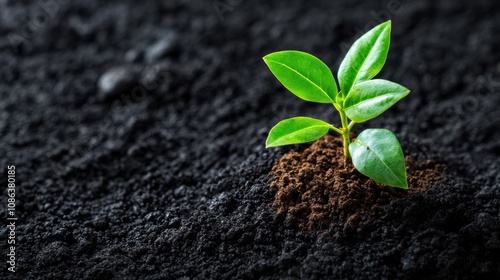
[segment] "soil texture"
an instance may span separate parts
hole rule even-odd
[[[412,1],[234,1],[126,0],[120,1],[0,0],[0,173],[2,184],[0,209],[1,279],[497,279],[500,274],[500,58],[500,2],[491,0],[459,1],[416,0]],[[412,93],[378,118],[354,127],[354,134],[366,128],[387,128],[396,134],[410,162],[411,189],[407,192],[378,186],[343,167],[344,173],[331,174],[332,165],[319,153],[334,153],[336,140],[331,138],[300,146],[266,149],[264,145],[269,129],[282,119],[299,115],[316,117],[337,125],[341,122],[332,106],[303,102],[281,87],[261,59],[270,52],[288,49],[307,51],[322,59],[335,73],[349,45],[371,26],[392,18],[392,38],[388,59],[378,78],[392,80],[410,89]],[[15,165],[15,211],[15,273],[8,271],[7,184],[7,167]],[[299,187],[296,195],[279,172],[295,172],[296,183],[325,178],[324,189]],[[311,196],[314,211],[292,196]],[[309,165],[304,153],[309,153],[311,162],[322,162],[321,167]]]
[[[404,190],[386,186],[377,183],[358,172],[350,162],[345,160],[343,153],[343,143],[342,138],[335,138],[327,134],[302,152],[292,150],[281,158],[273,167],[271,174],[272,180],[270,184],[271,191],[275,197],[273,205],[276,209],[277,214],[285,214],[297,222],[304,229],[327,229],[336,236],[343,236],[351,238],[364,232],[370,232],[385,218],[391,204],[397,204],[398,199],[421,194],[427,189],[441,184],[443,168],[430,160],[417,164],[408,156],[406,161],[409,190]],[[344,230],[343,234],[337,233]]]

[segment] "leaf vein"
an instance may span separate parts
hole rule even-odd
[[[311,80],[294,69],[283,63],[279,62],[275,60],[270,60],[284,67],[285,67],[294,72],[298,75],[302,77],[306,80],[308,81],[321,91],[325,96],[333,102],[334,101],[330,99],[332,98],[319,86]]]
[[[385,94],[376,96],[372,98],[366,99],[352,105],[353,106],[346,107],[346,110],[355,107],[357,107],[363,104],[364,103],[371,101],[377,98],[381,98],[390,95],[394,96],[394,94],[397,94],[401,92],[390,92]]]
[[[372,149],[369,149],[369,151],[373,153],[384,165],[398,181],[404,185],[405,185],[405,182],[401,181],[399,178],[385,162],[383,161],[381,156]],[[366,147],[370,147],[369,146],[365,144],[358,139],[355,141],[357,141],[362,145]]]
[[[357,52],[362,55],[363,59],[361,66],[359,70],[354,68],[355,67],[350,66],[356,73],[355,77],[351,86],[351,87],[346,94],[348,94],[356,82],[361,71],[361,69],[369,56],[370,56],[372,52],[375,48],[374,46],[379,42],[380,38],[378,37],[376,41],[373,45],[368,52],[369,53],[365,56],[364,57],[363,52]],[[385,30],[383,30],[376,36],[378,36]]]

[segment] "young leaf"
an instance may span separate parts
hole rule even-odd
[[[409,94],[410,91],[406,88],[396,83],[385,80],[376,79],[359,83],[353,86],[350,92],[347,96],[344,102],[344,109],[347,116],[349,118],[357,123],[360,123],[369,120],[378,116],[404,97]]]
[[[375,27],[362,36],[356,41],[354,43],[347,53],[339,68],[338,75],[340,85],[342,93],[344,96],[348,95],[353,85],[357,83],[371,79],[380,72],[386,60],[390,43],[391,21],[387,21]]]
[[[316,140],[318,139],[327,133],[331,126],[331,125],[323,121],[317,119],[306,117],[295,117],[293,118],[283,120],[272,128],[266,141],[266,148],[294,144],[304,143]]]
[[[380,183],[391,186],[407,189],[408,185],[406,175],[404,156],[399,141],[393,133],[385,129],[368,129],[361,132],[354,142],[349,144],[349,151],[351,155],[353,163],[357,170],[368,177]]]
[[[281,51],[266,55],[263,59],[271,71],[276,77],[287,89],[300,98],[307,101],[322,103],[333,103],[335,102],[338,89],[335,80],[331,71],[321,60],[307,53],[298,51]]]

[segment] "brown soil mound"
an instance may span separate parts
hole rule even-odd
[[[285,214],[296,221],[302,229],[316,228],[321,229],[329,228],[334,231],[345,230],[361,233],[367,230],[385,217],[386,209],[392,201],[422,192],[431,187],[441,180],[441,167],[430,160],[416,165],[408,156],[406,160],[409,189],[405,190],[381,185],[366,177],[357,171],[351,163],[345,164],[343,155],[341,138],[326,135],[301,152],[292,150],[281,158],[274,166],[271,173],[272,180],[270,184],[271,191],[275,196],[273,206],[279,214]]]

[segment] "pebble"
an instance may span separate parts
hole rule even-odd
[[[142,53],[137,50],[133,49],[129,49],[125,54],[125,60],[130,63],[137,62],[142,58]]]
[[[181,219],[177,217],[175,217],[171,219],[168,223],[168,227],[175,228],[179,227],[181,223]]]
[[[165,36],[147,48],[145,52],[145,58],[148,63],[154,62],[168,54],[174,50],[176,46],[177,36],[175,33],[170,33]]]
[[[98,81],[99,97],[103,98],[108,98],[128,89],[135,83],[137,83],[135,76],[132,71],[125,67],[117,67],[109,70],[102,74]]]
[[[182,186],[177,187],[174,191],[174,197],[176,198],[180,198],[185,196],[187,192],[187,191],[186,187],[182,185]]]

